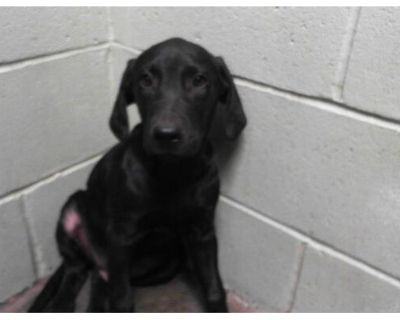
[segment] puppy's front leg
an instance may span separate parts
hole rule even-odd
[[[212,223],[203,223],[192,227],[190,232],[186,233],[185,238],[186,248],[189,259],[190,259],[197,277],[202,287],[205,300],[206,312],[228,312],[226,300],[226,295],[218,269],[217,251],[217,241],[214,228]]]
[[[130,282],[131,259],[132,245],[133,241],[131,236],[123,231],[124,228],[113,228],[109,234],[108,241],[108,262],[109,284],[109,308],[110,312],[133,312],[134,310],[133,292]]]

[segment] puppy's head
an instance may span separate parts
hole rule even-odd
[[[208,133],[213,120],[222,127],[222,134],[228,139],[234,139],[240,134],[246,123],[246,118],[236,89],[231,75],[222,58],[213,56],[203,48],[193,43],[177,38],[173,38],[153,46],[144,52],[137,58],[129,61],[123,75],[116,101],[110,119],[110,125],[111,129],[118,139],[123,140],[129,135],[129,124],[126,107],[133,102],[137,104],[143,125],[143,144],[147,153],[160,156],[165,155],[182,157],[195,155],[200,149],[204,140]]]

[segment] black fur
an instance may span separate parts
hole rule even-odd
[[[185,40],[174,38],[155,45],[128,62],[110,120],[110,127],[120,142],[103,157],[92,171],[85,191],[78,191],[69,198],[62,209],[56,233],[58,247],[63,260],[62,264],[53,275],[30,309],[31,312],[48,311],[73,311],[76,297],[87,277],[91,276],[91,293],[89,311],[99,311],[126,312],[134,310],[132,291],[134,287],[154,284],[169,280],[188,262],[201,288],[206,310],[212,312],[227,312],[226,296],[217,266],[217,241],[214,228],[214,211],[219,195],[219,179],[209,135],[212,121],[221,131],[220,135],[228,139],[235,139],[245,126],[246,120],[238,94],[228,69],[220,57],[214,57],[203,48]],[[137,104],[142,121],[130,133],[126,107],[133,102]],[[79,216],[79,223],[71,231],[66,226],[72,212]]]

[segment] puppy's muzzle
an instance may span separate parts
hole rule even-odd
[[[165,154],[176,154],[180,152],[184,144],[184,138],[182,130],[177,126],[173,124],[156,124],[150,133],[150,142],[149,146],[152,153],[160,155]]]
[[[182,136],[181,132],[177,127],[171,126],[158,126],[154,128],[153,133],[153,138],[159,145],[168,146],[172,146],[176,145],[182,141]]]

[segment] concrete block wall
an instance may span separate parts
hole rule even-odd
[[[173,36],[180,36],[203,45],[215,54],[223,56],[235,77],[250,122],[232,157],[221,163],[222,193],[217,216],[217,224],[220,242],[220,264],[225,284],[262,311],[292,312],[315,311],[400,311],[400,121],[396,103],[400,98],[398,80],[399,23],[400,10],[395,8],[71,8],[45,9],[0,9],[0,34],[4,44],[0,59],[0,100],[5,111],[0,119],[0,143],[3,151],[0,157],[0,247],[5,254],[0,262],[0,301],[29,285],[36,279],[52,271],[59,261],[52,240],[57,212],[68,194],[83,185],[89,171],[100,155],[114,142],[107,128],[107,119],[119,80],[127,59],[138,54],[150,45]],[[135,109],[131,108],[132,123],[138,121]]]

